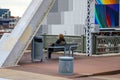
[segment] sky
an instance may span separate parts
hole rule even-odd
[[[0,8],[5,8],[10,9],[12,17],[13,16],[17,16],[22,17],[22,16],[27,8],[31,2],[33,0],[0,0]]]

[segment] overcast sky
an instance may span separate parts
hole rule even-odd
[[[21,17],[25,11],[32,0],[0,0],[0,8],[5,8],[10,9],[12,17],[13,16],[20,16]]]

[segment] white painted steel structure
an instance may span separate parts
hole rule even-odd
[[[86,52],[88,56],[92,55],[93,50],[92,52],[93,48],[93,42],[92,44],[93,40],[92,42],[93,33],[98,33],[99,31],[99,25],[98,25],[94,23],[94,19],[95,13],[94,15],[95,10],[94,12],[95,5],[95,1],[93,0],[87,0],[87,13],[86,26]]]
[[[95,20],[94,17],[95,17],[95,13],[94,13],[95,11],[94,10],[96,10],[94,9],[95,8],[95,0],[87,0],[87,19],[86,19],[86,52],[88,55],[92,55],[93,45],[92,45],[92,35],[93,35],[94,31],[93,31],[92,27],[94,27],[94,30],[98,31],[99,32],[98,28],[99,29],[99,25],[97,25],[94,23],[94,21]],[[115,30],[120,30],[120,28],[114,28]],[[119,0],[119,4],[120,4],[120,0]],[[120,23],[120,20],[119,20],[119,23]],[[120,8],[119,8],[120,11]],[[119,16],[120,19],[120,16]],[[119,13],[120,14],[120,12]],[[120,5],[119,5],[120,6]],[[96,29],[95,28],[96,28]],[[96,32],[95,33],[96,33]]]
[[[44,18],[49,12],[49,11],[54,3],[56,1],[54,0],[32,0],[31,4],[30,5],[26,11],[23,16],[17,24],[15,28],[12,32],[13,33],[8,34],[4,34],[1,40],[0,41],[0,66],[1,68],[4,67],[14,66],[17,65],[18,61],[19,61],[28,45],[31,41],[33,37],[39,28]]]

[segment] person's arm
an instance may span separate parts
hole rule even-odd
[[[61,41],[59,39],[54,43],[59,44],[60,44]]]

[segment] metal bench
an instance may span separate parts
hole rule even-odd
[[[48,59],[49,52],[49,48],[53,48],[53,52],[65,51],[64,52],[64,56],[68,55],[67,54],[66,51],[70,52],[69,53],[69,56],[73,56],[74,51],[77,49],[78,45],[77,43],[67,43],[66,45],[62,46],[59,45],[55,46],[49,46],[47,49],[47,57]],[[71,52],[72,50],[72,55],[70,54]]]

